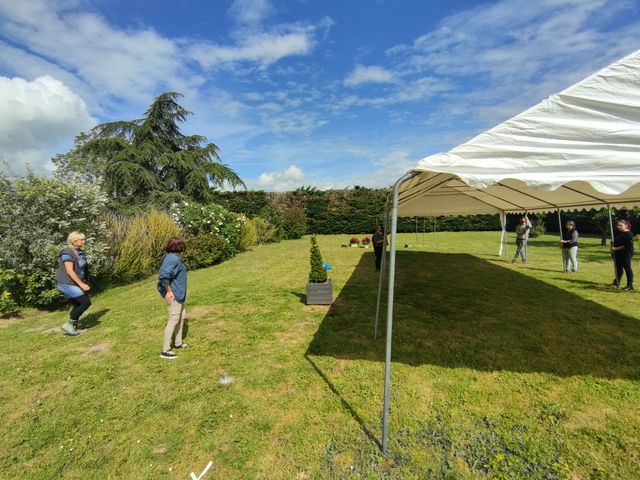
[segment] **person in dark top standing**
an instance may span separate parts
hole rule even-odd
[[[579,235],[577,230],[576,230],[574,221],[567,221],[565,225],[565,230],[562,235],[561,243],[564,269],[564,273],[570,272],[574,273],[578,271],[578,261],[577,257],[578,249],[578,239]]]
[[[55,278],[57,287],[71,302],[73,306],[70,312],[69,319],[61,328],[68,336],[75,336],[79,334],[78,323],[80,316],[90,307],[91,303],[88,293],[90,286],[86,283],[89,277],[88,264],[86,257],[82,250],[86,242],[85,234],[75,231],[69,234],[67,240],[67,245],[60,253]]]
[[[380,270],[384,244],[384,226],[380,224],[376,226],[376,230],[372,237],[372,242],[374,247],[375,261],[376,270]]]
[[[519,256],[522,258],[522,263],[525,264],[527,263],[527,259],[526,255],[528,236],[529,238],[529,232],[532,227],[532,225],[527,215],[524,215],[521,219],[515,230],[516,236],[516,246],[517,246],[515,254],[512,260],[512,263],[516,263]]]
[[[176,237],[171,237],[165,249],[166,253],[159,271],[157,287],[160,294],[165,300],[167,304],[168,320],[164,332],[163,346],[161,358],[168,359],[176,359],[176,354],[172,350],[188,348],[187,344],[183,342],[183,330],[187,289],[187,270],[180,256],[185,247],[183,239]]]
[[[616,271],[616,277],[612,284],[619,287],[623,272],[626,273],[627,285],[622,289],[626,291],[633,291],[633,273],[631,264],[634,253],[634,248],[633,243],[634,235],[631,230],[631,226],[629,222],[625,220],[617,220],[616,227],[617,232],[614,235],[614,240],[611,249],[615,261]]]

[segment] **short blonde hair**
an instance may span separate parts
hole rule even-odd
[[[70,247],[74,248],[74,243],[78,240],[86,239],[86,237],[83,233],[76,231],[70,232],[67,238],[67,243]]]

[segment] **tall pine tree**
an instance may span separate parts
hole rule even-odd
[[[229,167],[221,163],[218,146],[207,142],[205,137],[198,135],[183,135],[179,127],[191,113],[178,104],[177,99],[183,95],[175,92],[167,92],[156,97],[142,119],[111,122],[96,126],[87,134],[80,134],[76,139],[76,144],[70,152],[56,157],[54,163],[62,174],[87,174],[101,181],[104,189],[116,204],[131,206],[150,202],[160,204],[185,198],[201,202],[212,201],[214,191],[227,184],[232,187],[245,186],[240,177]]]

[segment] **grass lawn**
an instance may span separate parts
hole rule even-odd
[[[25,311],[21,318],[0,320],[0,478],[43,479],[186,479],[192,470],[198,474],[211,459],[215,466],[204,479],[339,479],[343,478],[444,479],[512,478],[533,479],[640,479],[640,292],[626,293],[608,286],[613,278],[612,260],[597,239],[581,238],[579,273],[563,275],[557,238],[548,236],[529,242],[529,266],[513,265],[497,254],[500,233],[402,234],[398,257],[389,448],[387,459],[378,454],[384,361],[384,317],[377,340],[372,338],[378,280],[371,249],[341,248],[351,235],[318,237],[324,260],[331,264],[335,301],[331,307],[304,305],[309,238],[258,247],[218,266],[189,273],[188,342],[193,346],[171,362],[159,358],[166,312],[152,279],[100,293],[80,326],[89,329],[77,338],[62,336],[60,329],[67,312]],[[229,386],[217,385],[224,371],[236,380]]]

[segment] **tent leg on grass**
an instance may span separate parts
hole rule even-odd
[[[507,256],[506,251],[506,214],[503,210],[500,213],[501,235],[500,246],[498,255],[501,256],[505,255],[505,257]]]
[[[405,175],[396,182],[392,191],[391,222],[391,229],[389,233],[391,237],[389,256],[389,269],[388,292],[387,315],[386,341],[385,360],[385,373],[382,430],[382,453],[386,456],[388,444],[388,427],[390,399],[391,359],[393,309],[395,273],[395,258],[397,239],[397,233],[398,203],[400,186],[407,180],[417,175],[417,171]]]
[[[559,234],[561,243],[563,239],[562,231],[562,227],[561,212],[559,208],[557,211],[557,212],[559,228]],[[565,271],[564,256],[562,258],[562,265],[563,271]],[[562,242],[561,245],[562,247]]]

